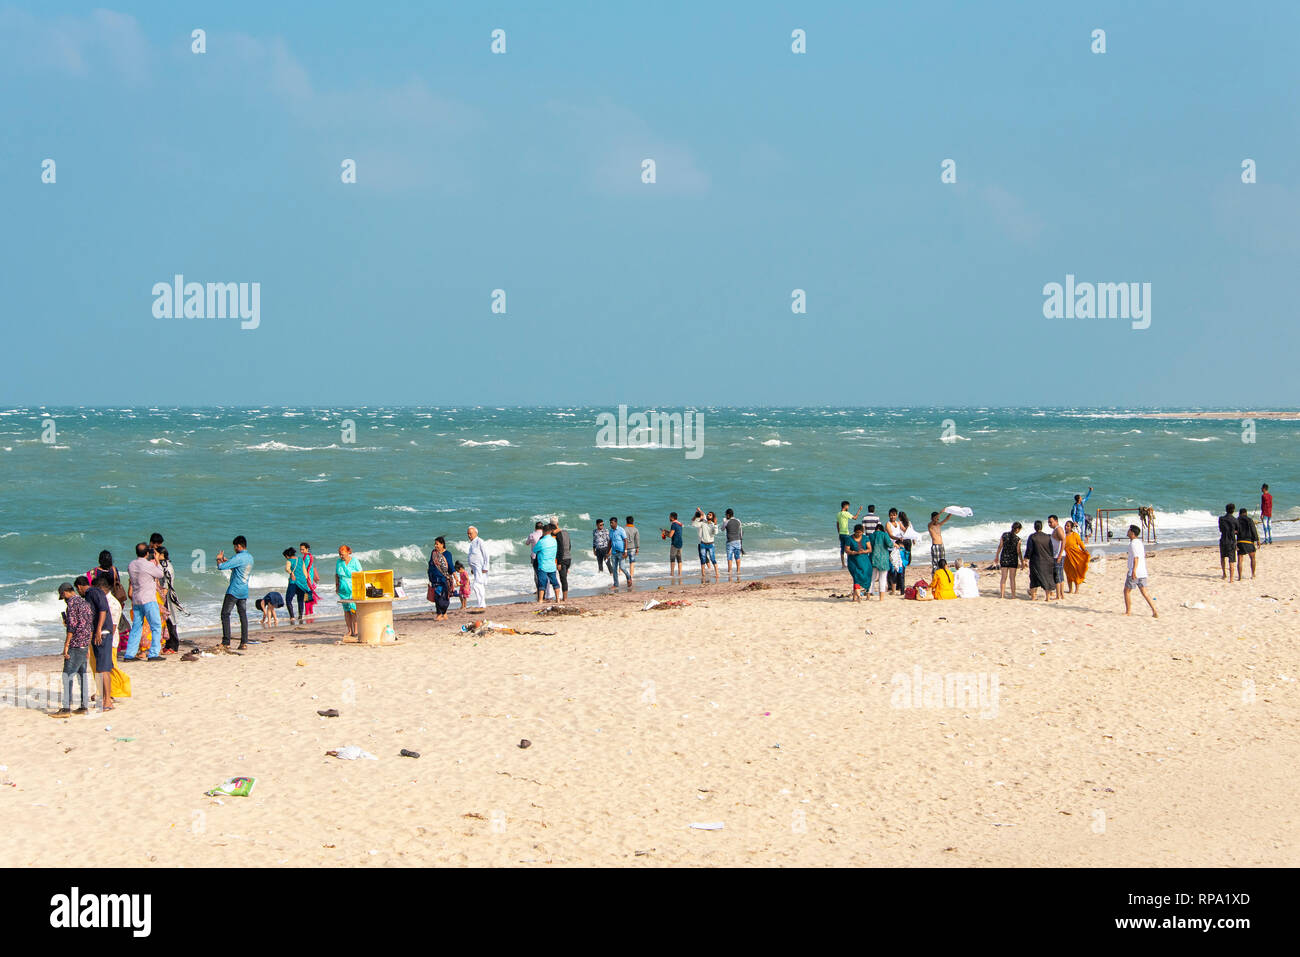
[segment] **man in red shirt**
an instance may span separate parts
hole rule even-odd
[[[1261,488],[1261,502],[1260,511],[1262,522],[1263,543],[1272,544],[1271,529],[1271,521],[1273,506],[1273,501],[1268,484],[1264,483]]]

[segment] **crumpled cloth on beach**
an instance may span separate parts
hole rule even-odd
[[[328,754],[344,760],[353,760],[360,759],[377,760],[376,756],[363,750],[359,746],[349,745],[341,748],[335,749],[325,752]]]

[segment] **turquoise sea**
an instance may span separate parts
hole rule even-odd
[[[683,448],[599,447],[597,417],[617,408],[554,408],[161,409],[20,408],[0,411],[0,657],[56,651],[61,638],[56,585],[90,568],[105,547],[124,570],[136,542],[163,532],[176,567],[178,592],[191,614],[180,619],[182,634],[213,627],[225,581],[212,559],[237,533],[247,536],[254,559],[253,592],[285,588],[280,551],[305,539],[322,560],[325,611],[332,611],[332,564],[340,543],[351,544],[366,568],[390,568],[412,583],[413,607],[423,607],[424,566],[435,535],[445,535],[463,558],[466,525],[477,524],[494,558],[489,600],[506,600],[527,592],[532,577],[523,543],[536,517],[556,513],[574,538],[573,589],[600,588],[608,584],[587,548],[595,518],[634,514],[642,530],[641,581],[666,575],[666,550],[657,533],[671,511],[734,509],[745,525],[746,571],[758,574],[837,565],[834,519],[840,501],[902,508],[919,525],[948,504],[970,506],[975,517],[950,520],[944,531],[950,554],[986,557],[1009,522],[1067,514],[1074,494],[1095,486],[1088,510],[1155,505],[1162,545],[1212,540],[1216,515],[1230,499],[1257,511],[1260,482],[1269,481],[1275,497],[1275,537],[1292,537],[1300,511],[1300,421],[1255,420],[1253,437],[1238,420],[1149,419],[1140,410],[700,408],[702,455],[690,459]],[[688,527],[686,571],[698,568]]]

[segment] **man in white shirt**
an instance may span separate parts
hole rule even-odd
[[[958,599],[979,598],[978,576],[973,566],[958,560],[954,578],[954,591]]]
[[[467,530],[469,544],[467,560],[470,578],[470,594],[469,611],[486,611],[486,578],[490,565],[488,553],[483,540],[479,537],[477,527],[470,526]]]
[[[1131,613],[1131,591],[1135,588],[1139,590],[1151,609],[1153,618],[1158,617],[1154,603],[1147,591],[1148,577],[1145,555],[1145,546],[1141,539],[1142,529],[1137,525],[1130,525],[1127,534],[1129,540],[1126,577],[1123,590],[1126,616]]]

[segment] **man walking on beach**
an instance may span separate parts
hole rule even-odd
[[[593,552],[597,561],[598,573],[604,571],[611,546],[609,532],[605,527],[603,519],[597,519],[595,528],[593,532]]]
[[[1269,491],[1269,487],[1266,483],[1261,486],[1261,501],[1260,512],[1262,521],[1263,543],[1272,544],[1271,529],[1271,520],[1273,512],[1273,497]]]
[[[151,638],[148,654],[148,661],[161,660],[160,654],[164,641],[159,607],[157,603],[157,586],[164,576],[156,551],[142,541],[136,545],[136,557],[128,566],[130,597],[132,604],[132,619],[125,660],[140,660],[138,657],[145,619],[149,621]]]
[[[634,523],[634,516],[627,515],[623,529],[625,536],[625,549],[627,556],[629,568],[628,579],[628,585],[631,586],[634,578],[636,560],[639,549],[639,530]]]
[[[468,558],[467,556],[470,578],[470,611],[486,611],[486,579],[490,563],[486,547],[479,535],[476,527],[470,526],[467,530],[467,537],[469,541]]]
[[[222,633],[222,647],[229,648],[232,640],[231,625],[231,612],[236,609],[240,620],[241,640],[237,650],[245,650],[247,646],[248,620],[246,607],[249,591],[249,583],[253,559],[247,548],[246,538],[240,534],[233,539],[234,554],[227,560],[222,550],[216,556],[218,570],[230,572],[229,584],[223,599],[221,611]]]
[[[568,574],[572,563],[571,548],[571,538],[568,532],[561,528],[558,523],[558,516],[552,516],[551,522],[552,536],[556,542],[556,564],[559,581],[558,601],[567,601],[568,583]]]
[[[950,513],[944,513],[940,519],[940,512],[935,511],[931,513],[928,529],[932,542],[931,549],[931,573],[932,577],[939,561],[946,561],[946,553],[941,531],[942,525],[952,517]]]
[[[1142,529],[1137,525],[1130,525],[1127,534],[1129,540],[1126,577],[1123,590],[1126,616],[1131,614],[1131,592],[1134,588],[1138,589],[1151,609],[1153,618],[1159,618],[1154,603],[1147,591],[1148,575],[1145,559],[1145,546],[1141,539]]]
[[[1235,515],[1235,503],[1227,503],[1225,514],[1219,517],[1218,526],[1220,534],[1219,543],[1221,566],[1221,578],[1230,582],[1233,581],[1233,569],[1237,559],[1237,539],[1239,528]]]
[[[735,581],[740,581],[740,574],[741,560],[743,553],[743,538],[742,523],[736,518],[732,509],[728,507],[724,514],[724,525],[729,582],[733,581],[732,574],[732,564],[734,558],[735,568]]]
[[[1051,531],[1053,555],[1055,588],[1057,600],[1063,600],[1065,575],[1064,567],[1065,549],[1065,533],[1056,515],[1050,515],[1048,521]]]
[[[852,524],[862,513],[861,507],[856,514],[850,513],[850,505],[849,501],[843,501],[837,517],[837,531],[840,543],[840,554],[842,562],[842,568],[847,568],[848,550],[852,537],[850,530]]]
[[[1085,506],[1092,493],[1093,488],[1089,487],[1087,493],[1082,496],[1075,494],[1069,517],[1075,524],[1083,540],[1087,541],[1090,530]]]

